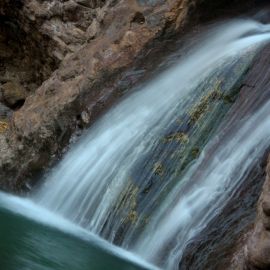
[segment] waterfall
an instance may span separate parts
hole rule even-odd
[[[232,193],[245,177],[263,154],[266,148],[269,147],[270,131],[270,102],[268,102],[252,116],[247,115],[244,119],[238,119],[231,127],[224,126],[216,136],[207,146],[194,165],[190,168],[181,181],[168,196],[167,200],[152,217],[151,221],[148,226],[137,241],[134,248],[135,252],[145,257],[149,260],[155,262],[159,261],[163,250],[166,254],[166,244],[170,244],[170,248],[174,247],[170,253],[169,259],[166,263],[168,269],[177,269],[177,262],[187,242],[205,227],[212,218],[217,214],[220,207],[226,203]],[[175,247],[171,244],[175,241]],[[177,235],[177,239],[172,239]]]
[[[165,174],[166,182],[157,187],[154,194],[145,190],[143,199],[147,203],[139,208],[141,213],[151,212],[146,223],[137,211],[138,192],[153,175],[164,175],[161,164],[154,164],[154,169],[146,180],[138,169],[144,169],[145,164],[139,166],[141,160],[154,152],[160,139],[174,123],[179,112],[187,111],[194,102],[200,104],[201,112],[207,100],[202,97],[207,91],[202,86],[204,82],[210,82],[215,89],[207,97],[211,100],[222,100],[229,86],[224,83],[214,87],[215,81],[222,77],[222,69],[230,70],[242,61],[240,74],[230,81],[230,87],[235,87],[238,82],[238,77],[244,74],[255,53],[270,37],[270,26],[251,20],[235,20],[212,29],[188,55],[170,69],[139,90],[134,92],[112,109],[89,130],[84,134],[79,143],[75,145],[44,181],[44,185],[32,196],[35,202],[51,211],[64,217],[86,229],[115,243],[123,226],[121,245],[131,250],[155,264],[170,269],[177,269],[177,264],[186,245],[199,231],[203,229],[231,195],[234,188],[241,183],[244,175],[268,145],[270,134],[270,120],[266,118],[270,112],[269,102],[260,108],[254,108],[255,114],[247,113],[241,118],[220,117],[215,123],[214,135],[205,141],[203,150],[185,168],[181,174]],[[170,142],[174,139],[182,142],[188,140],[183,132],[167,137]],[[131,175],[136,174],[142,176],[136,183],[132,183]],[[198,118],[196,109],[193,115],[189,112],[189,118]],[[214,121],[210,115],[209,123]],[[193,135],[199,136],[195,130]]]

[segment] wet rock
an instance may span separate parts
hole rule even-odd
[[[258,232],[252,238],[256,214],[256,205],[266,177],[266,168],[269,149],[265,149],[265,155],[258,160],[249,174],[245,175],[245,179],[239,187],[235,190],[230,202],[214,218],[201,234],[195,237],[188,246],[180,265],[179,269],[213,270],[220,269],[240,270],[255,269],[268,269],[267,262],[264,257],[265,252],[270,254],[267,250],[268,241],[267,237],[269,230],[269,217],[267,216],[270,196],[264,199],[260,199],[259,206],[260,225],[256,226]],[[270,88],[270,46],[268,45],[255,57],[253,64],[245,75],[244,80],[240,82],[240,93],[237,99],[234,94],[224,95],[216,95],[212,96],[221,99],[228,105],[234,100],[234,104],[227,115],[229,120],[232,116],[241,121],[247,114],[246,107],[251,114],[260,109],[270,97],[269,86]],[[247,247],[247,241],[252,239]],[[222,126],[223,131],[225,126]]]
[[[81,115],[81,117],[82,121],[86,124],[89,124],[90,122],[90,115],[85,111],[83,111]]]
[[[267,174],[265,182],[263,186],[262,192],[257,205],[257,216],[251,229],[246,233],[247,237],[244,235],[239,235],[246,240],[236,249],[232,265],[227,269],[236,269],[263,270],[270,269],[270,214],[269,208],[270,202],[270,160],[268,157],[268,164],[266,170],[266,174]],[[269,70],[270,63],[269,59],[270,51],[270,46],[267,45],[256,60],[248,74],[245,83],[242,87],[242,91],[261,91],[259,98],[261,101],[268,100],[270,94],[268,90],[270,86],[270,68]],[[237,258],[237,254],[243,254],[243,258],[239,259]],[[245,102],[244,96],[240,102]]]
[[[12,114],[12,110],[0,102],[0,119],[5,119],[10,118]]]
[[[246,255],[246,264],[248,269],[259,269],[263,270],[270,269],[270,255],[269,257],[270,251],[270,210],[269,206],[270,198],[270,163],[268,163],[267,172],[267,176],[266,181],[263,187],[263,191],[259,200],[257,211],[257,217],[253,231],[247,243],[246,250],[247,250]]]

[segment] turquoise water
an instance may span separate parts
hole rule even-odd
[[[24,215],[24,213],[16,213],[16,209],[21,208],[24,212],[26,208],[24,204],[20,205],[18,203],[11,202],[12,209],[3,206],[2,196],[0,202],[0,269],[3,270],[145,270],[150,268],[143,266],[139,266],[139,262],[133,262],[127,258],[128,255],[120,256],[116,255],[122,251],[113,251],[117,248],[110,245],[106,246],[106,242],[102,240],[98,240],[93,237],[89,236],[88,239],[70,233],[74,228],[70,229],[65,232],[56,227],[50,225],[54,217],[45,212],[41,209],[37,208],[33,211],[36,215],[37,211],[43,218],[42,223],[36,221]],[[10,196],[3,200],[11,198],[19,202],[24,200]],[[71,226],[62,221],[58,223],[66,227]],[[31,206],[28,211],[32,211]],[[45,223],[47,218],[48,224]]]

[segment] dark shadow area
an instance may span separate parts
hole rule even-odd
[[[34,31],[25,32],[21,27],[22,24],[19,19],[20,17],[17,18],[6,15],[0,15],[0,103],[8,107],[12,110],[18,110],[23,104],[28,95],[32,94],[51,74],[56,69],[57,64],[48,57],[45,47],[46,45],[46,40],[41,40],[38,43],[38,39]],[[18,0],[14,2],[14,9],[20,7]]]

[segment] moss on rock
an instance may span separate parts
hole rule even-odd
[[[176,132],[178,133],[174,133],[169,135],[165,137],[165,142],[170,142],[175,141],[181,143],[188,143],[189,141],[188,135],[184,133],[180,132]]]
[[[163,165],[159,162],[156,162],[154,165],[153,170],[154,174],[160,176],[164,175],[165,170],[164,169]]]
[[[212,101],[218,100],[222,98],[223,96],[220,85],[221,83],[222,82],[218,81],[215,86],[213,90],[209,92],[204,96],[203,96],[197,104],[191,109],[189,113],[190,117],[192,123],[195,123],[208,111],[211,100]]]

